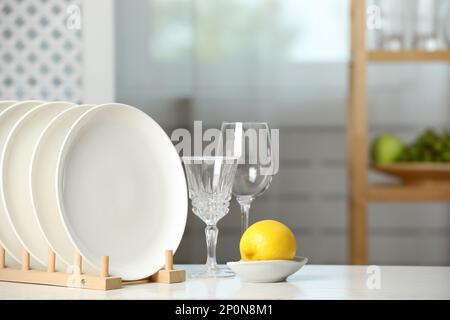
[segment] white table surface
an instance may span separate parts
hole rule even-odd
[[[238,277],[217,280],[213,279],[189,279],[184,283],[167,285],[154,283],[128,286],[121,289],[104,292],[100,291],[0,282],[0,299],[169,299],[450,299],[450,267],[408,267],[380,266],[381,282],[381,288],[369,290],[366,284],[368,276],[366,266],[307,265],[283,283],[257,284],[241,283]],[[176,268],[184,268],[188,272],[197,269],[199,265],[183,265]]]

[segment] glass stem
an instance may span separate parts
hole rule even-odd
[[[217,267],[216,254],[216,249],[218,233],[218,228],[214,225],[208,225],[205,229],[206,238],[207,250],[207,260],[206,264],[208,269],[213,269]]]
[[[241,208],[241,217],[242,221],[241,225],[242,229],[242,234],[246,231],[249,226],[249,216],[251,205],[253,199],[248,199],[244,200],[238,200],[239,203]]]

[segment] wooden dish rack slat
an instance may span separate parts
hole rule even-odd
[[[148,278],[136,281],[124,281],[119,277],[113,277],[109,275],[109,257],[104,255],[101,259],[101,269],[99,275],[83,274],[83,263],[82,256],[77,252],[74,257],[74,273],[56,272],[56,256],[53,250],[49,249],[47,271],[33,270],[30,267],[30,254],[24,249],[22,253],[22,260],[21,269],[10,268],[6,266],[6,250],[0,246],[0,281],[56,286],[87,289],[102,290],[108,290],[119,289],[124,285],[154,282],[163,283],[173,283],[184,282],[186,278],[186,274],[185,270],[175,270],[173,267],[173,251],[167,250],[165,254],[165,268],[160,270]]]

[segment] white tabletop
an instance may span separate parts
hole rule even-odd
[[[376,289],[377,280],[371,277],[368,282],[376,288],[370,289],[367,285],[368,278],[372,273],[368,274],[366,266],[307,265],[283,283],[257,284],[241,283],[238,277],[217,280],[213,279],[188,279],[185,283],[171,284],[159,284],[155,283],[127,286],[121,289],[104,292],[98,291],[0,282],[0,299],[169,299],[450,299],[450,267],[406,267],[384,266],[380,267],[380,288]],[[199,265],[183,265],[176,268],[184,268],[188,272],[199,268]]]

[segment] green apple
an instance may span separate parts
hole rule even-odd
[[[372,155],[372,159],[375,164],[387,164],[392,163],[399,159],[404,149],[404,145],[399,139],[394,136],[390,134],[384,134],[379,136],[373,141],[371,151]]]

